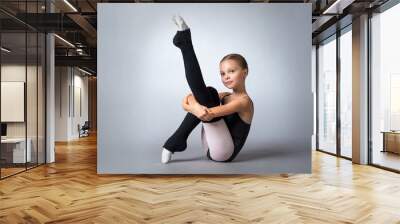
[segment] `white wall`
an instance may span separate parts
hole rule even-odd
[[[1,81],[7,82],[8,81],[13,81],[26,82],[25,77],[26,79],[26,72],[27,72],[29,84],[29,87],[36,86],[36,80],[32,76],[36,76],[36,66],[29,66],[25,67],[25,65],[11,64],[6,65],[1,65]],[[37,118],[36,112],[37,103],[36,102],[36,87],[34,88],[27,88],[27,109],[28,131],[28,138],[31,133],[35,132],[36,137],[36,122]],[[7,122],[7,137],[25,137],[25,122]],[[7,108],[2,108],[3,111]],[[41,72],[41,70],[38,71]]]
[[[88,77],[86,76],[82,77],[80,71],[77,75],[76,72],[74,76],[74,81],[73,85],[75,86],[75,97],[73,97],[75,100],[75,106],[72,110],[72,112],[75,108],[75,113],[72,113],[72,117],[71,124],[72,129],[71,131],[73,138],[75,138],[79,137],[78,129],[77,128],[78,124],[83,125],[85,121],[88,121]],[[77,97],[79,93],[76,91],[80,89],[81,111],[81,113],[78,109],[76,105],[80,103],[76,100],[80,100]],[[76,69],[75,72],[77,71]]]
[[[26,69],[28,69],[28,74],[31,74],[32,68],[32,66],[25,67],[25,65],[21,65],[15,64],[13,65],[9,64],[11,65],[2,65],[1,68],[1,81],[17,81],[26,82],[25,78],[26,74]],[[25,122],[7,122],[7,137],[25,137]],[[3,110],[7,108],[1,108]]]
[[[84,122],[88,120],[88,78],[81,72],[77,69],[72,67],[56,67],[55,90],[55,141],[68,141],[79,137],[78,128],[78,124],[83,125]],[[81,95],[80,99],[82,107],[82,112],[80,113],[77,104],[79,105],[79,98],[76,97]]]
[[[64,141],[68,140],[69,125],[68,121],[69,113],[68,108],[69,110],[69,105],[68,101],[69,99],[68,90],[69,82],[70,84],[68,73],[68,67],[56,67],[55,70],[55,141]]]

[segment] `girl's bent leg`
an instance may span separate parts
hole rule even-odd
[[[234,144],[230,133],[225,121],[222,119],[212,123],[203,123],[202,126],[201,136],[203,148],[207,154],[208,158],[214,161],[223,162],[227,162],[232,156],[234,152]]]
[[[172,153],[177,152],[181,152],[185,150],[187,146],[187,140],[190,134],[194,129],[201,121],[201,120],[192,114],[191,113],[187,113],[184,119],[178,128],[169,139],[165,142],[163,147],[167,149]],[[212,97],[212,101],[220,103],[219,97],[216,89],[210,86],[206,88],[209,93]],[[212,123],[219,120],[223,120],[222,117],[218,117],[208,121],[203,121],[203,123]]]
[[[202,74],[199,63],[196,56],[193,46],[191,36],[191,29],[187,29],[182,31],[177,31],[173,39],[173,43],[181,50],[183,58],[186,78],[189,86],[195,98],[200,104],[204,106],[209,107],[219,106],[220,101],[219,96],[216,100],[213,94],[210,94],[210,90],[206,86]],[[218,91],[216,95],[218,96]]]
[[[219,106],[221,104],[221,100],[220,100],[218,92],[214,87],[208,85],[207,90],[211,98],[211,106],[209,107]],[[212,119],[209,121],[201,121],[204,123],[213,123],[213,122],[221,120],[223,117],[223,116],[221,117],[216,117]]]
[[[184,151],[187,147],[187,140],[189,135],[200,122],[201,120],[192,114],[191,113],[187,113],[184,119],[178,128],[168,140],[164,143],[163,147],[167,149],[172,153],[176,152],[180,152]]]

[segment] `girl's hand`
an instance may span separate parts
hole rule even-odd
[[[198,103],[193,103],[195,104],[191,104],[191,113],[197,117],[201,120],[203,120],[203,121],[208,118],[208,114],[207,107],[203,106],[202,105]]]
[[[194,107],[194,105],[195,107],[197,103],[198,104],[200,105],[196,100],[192,94],[191,93],[184,97],[184,98],[182,102],[182,106],[184,110],[188,112],[193,113]]]
[[[213,117],[211,112],[208,108],[197,103],[198,104],[194,106],[193,114],[201,120],[204,121],[209,121],[213,119],[215,117]]]
[[[207,107],[203,106],[196,101],[192,94],[187,94],[189,95],[185,96],[182,102],[182,106],[184,109],[186,111],[191,113],[203,121],[208,121],[212,119],[211,115],[209,112]]]
[[[200,119],[203,121],[209,121],[213,119],[214,118],[211,113],[209,109],[207,107],[205,108],[206,112]]]
[[[191,113],[203,121],[209,121],[213,119],[213,117],[208,108],[199,104],[193,96],[192,94],[187,94],[189,95],[185,96],[182,102],[182,106],[184,109],[186,111]]]
[[[182,106],[184,110],[191,113],[191,106],[189,102],[189,100],[188,100],[191,95],[192,94],[187,94],[189,95],[185,96],[182,102]]]

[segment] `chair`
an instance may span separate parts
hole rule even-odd
[[[84,137],[86,137],[90,134],[88,133],[90,128],[89,121],[85,121],[85,122],[81,127],[79,123],[78,126],[79,138]]]

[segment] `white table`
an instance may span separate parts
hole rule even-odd
[[[1,139],[1,144],[4,145],[13,145],[13,163],[20,163],[31,162],[31,139],[29,138],[26,139],[28,144],[27,145],[27,149],[25,152],[25,138],[8,138],[4,139]],[[27,161],[24,160],[27,159]],[[26,151],[26,155],[25,153]]]

